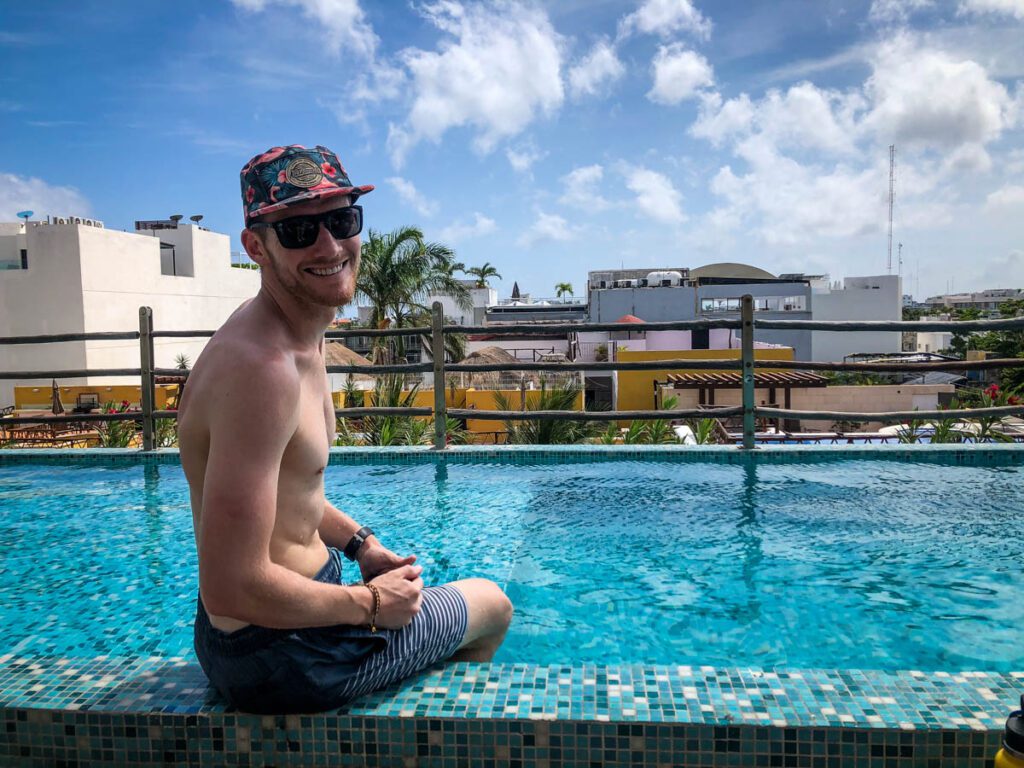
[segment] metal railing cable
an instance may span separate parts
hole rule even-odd
[[[852,321],[756,320],[752,296],[743,296],[739,317],[623,324],[566,322],[544,323],[516,323],[490,326],[444,325],[442,304],[433,303],[430,327],[369,329],[361,328],[326,330],[325,339],[408,337],[428,339],[432,360],[424,363],[392,363],[380,365],[327,365],[327,373],[376,375],[433,373],[435,383],[432,407],[349,407],[335,410],[336,417],[359,418],[379,416],[430,417],[434,418],[434,449],[443,450],[447,444],[447,418],[493,421],[537,420],[614,421],[743,417],[742,448],[755,448],[757,418],[807,420],[902,422],[913,420],[1024,416],[1024,405],[948,410],[867,412],[805,411],[759,406],[755,402],[755,373],[756,369],[879,373],[954,372],[1024,367],[1024,358],[911,362],[880,360],[865,362],[821,362],[756,359],[753,337],[758,330],[798,330],[836,332],[891,331],[933,331],[976,332],[1024,330],[1024,317],[965,321]],[[617,372],[619,371],[741,371],[742,405],[664,410],[576,411],[523,409],[511,411],[448,407],[443,382],[449,373],[530,372]],[[581,331],[672,331],[715,329],[741,330],[739,358],[721,359],[668,359],[644,361],[447,363],[444,350],[444,334],[560,336]],[[177,419],[177,410],[155,409],[156,377],[172,377],[185,382],[191,371],[155,367],[154,338],[210,338],[214,330],[154,330],[152,309],[140,306],[138,331],[85,333],[0,337],[0,346],[137,339],[140,345],[140,367],[12,371],[0,371],[0,380],[121,376],[141,377],[141,411],[129,412],[4,418],[2,424],[104,422],[134,419],[142,422],[144,451],[154,450],[156,419]]]

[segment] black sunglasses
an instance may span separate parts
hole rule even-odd
[[[361,205],[353,205],[321,213],[289,217],[273,223],[255,222],[248,224],[249,228],[261,227],[274,229],[282,246],[288,249],[297,249],[309,247],[316,243],[319,235],[321,222],[335,239],[342,240],[356,236],[361,232],[363,224],[363,211]]]

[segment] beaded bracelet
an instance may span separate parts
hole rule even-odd
[[[376,622],[380,606],[380,596],[378,588],[375,585],[366,583],[368,584],[364,584],[371,592],[373,596],[374,602],[372,614],[369,624],[371,633],[377,633]]]

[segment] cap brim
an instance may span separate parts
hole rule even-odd
[[[352,195],[355,199],[375,189],[375,185],[360,185],[362,186],[339,187],[317,190],[310,190],[282,201],[258,209],[247,214],[247,220],[255,218],[302,203],[342,195]]]

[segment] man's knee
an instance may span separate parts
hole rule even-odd
[[[463,594],[466,600],[472,623],[478,623],[482,625],[481,629],[489,633],[507,630],[512,618],[514,608],[508,597],[495,582],[481,578],[470,578],[453,583]]]

